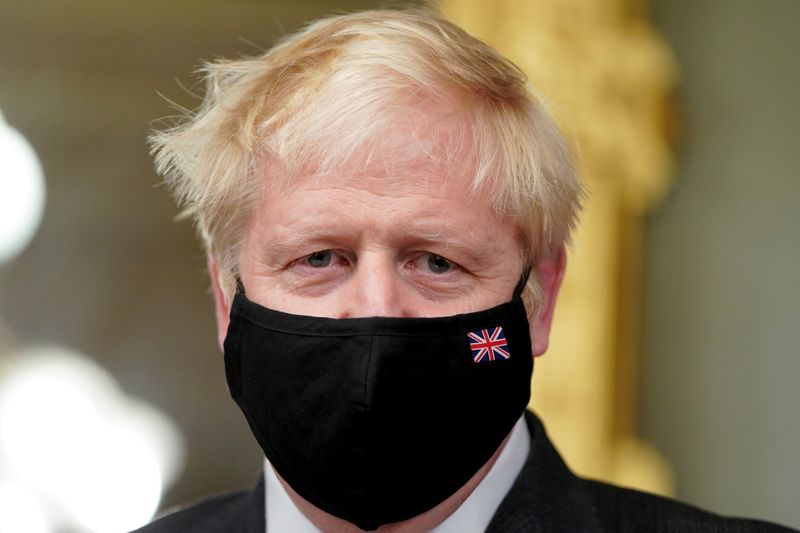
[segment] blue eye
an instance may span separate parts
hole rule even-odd
[[[332,255],[331,250],[324,250],[315,252],[307,256],[306,260],[308,264],[312,267],[318,268],[322,268],[327,266],[331,263]]]
[[[429,254],[427,258],[427,264],[430,271],[436,274],[442,274],[447,272],[453,268],[454,264],[447,259],[441,256],[433,254]]]

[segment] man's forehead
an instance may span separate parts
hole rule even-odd
[[[275,251],[277,256],[305,247],[326,247],[341,244],[347,246],[367,241],[401,249],[418,247],[427,248],[426,244],[436,243],[440,252],[460,248],[458,258],[468,256],[472,263],[486,264],[487,255],[518,252],[524,242],[521,229],[515,221],[496,212],[487,196],[469,189],[470,175],[439,176],[434,174],[376,175],[331,172],[328,176],[302,176],[282,188],[273,187],[267,188],[260,204],[252,215],[250,229],[261,235],[262,246]],[[511,236],[511,241],[497,238],[495,230]]]
[[[385,179],[384,187],[392,187],[394,183],[406,183],[412,178],[420,184],[433,189],[454,177],[465,177],[465,185],[475,174],[475,162],[472,129],[465,112],[448,100],[427,98],[386,104],[382,116],[371,121],[380,126],[365,124],[357,117],[324,135],[309,139],[313,146],[298,154],[300,160],[281,161],[268,150],[257,160],[257,171],[265,180],[265,187],[287,187],[297,180],[307,180],[321,183],[335,177],[351,176],[354,182],[366,178]]]

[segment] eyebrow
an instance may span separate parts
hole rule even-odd
[[[323,240],[329,237],[330,233],[323,229],[301,228],[294,228],[289,231],[281,231],[279,236],[270,241],[263,249],[264,257],[273,258],[288,254],[300,247],[304,246],[317,240]]]
[[[471,240],[454,240],[440,234],[430,233],[416,233],[408,235],[413,242],[428,243],[439,245],[446,249],[452,249],[464,256],[471,262],[482,265],[486,263],[489,258],[495,255],[495,251],[486,246],[482,245],[483,240],[479,239]]]

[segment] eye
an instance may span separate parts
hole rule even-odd
[[[427,266],[429,270],[433,273],[438,274],[443,274],[448,272],[457,266],[451,261],[441,256],[433,254],[428,254],[427,259]]]
[[[313,253],[309,255],[305,258],[308,265],[315,268],[323,268],[329,266],[331,262],[332,258],[332,252],[329,250],[322,250]]]

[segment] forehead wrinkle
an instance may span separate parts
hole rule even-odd
[[[326,233],[321,228],[309,227],[295,227],[290,230],[283,231],[286,226],[276,226],[277,230],[277,235],[270,243],[269,248],[290,248],[299,246],[303,243],[321,238]]]
[[[346,234],[351,236],[357,233],[359,241],[366,234],[372,234],[380,240],[414,242],[436,244],[448,248],[473,249],[472,255],[477,256],[492,255],[491,246],[486,246],[487,239],[478,236],[473,238],[471,228],[456,227],[450,222],[421,221],[409,212],[408,218],[391,216],[376,224],[364,224],[364,221],[351,220],[345,214],[331,222],[315,219],[311,222],[303,221],[293,221],[275,226],[275,234],[270,243],[269,248],[284,248],[296,246],[317,240],[336,239]],[[410,223],[411,227],[396,235],[396,228]],[[435,225],[440,225],[441,229],[431,228]],[[391,235],[391,239],[384,236]]]

